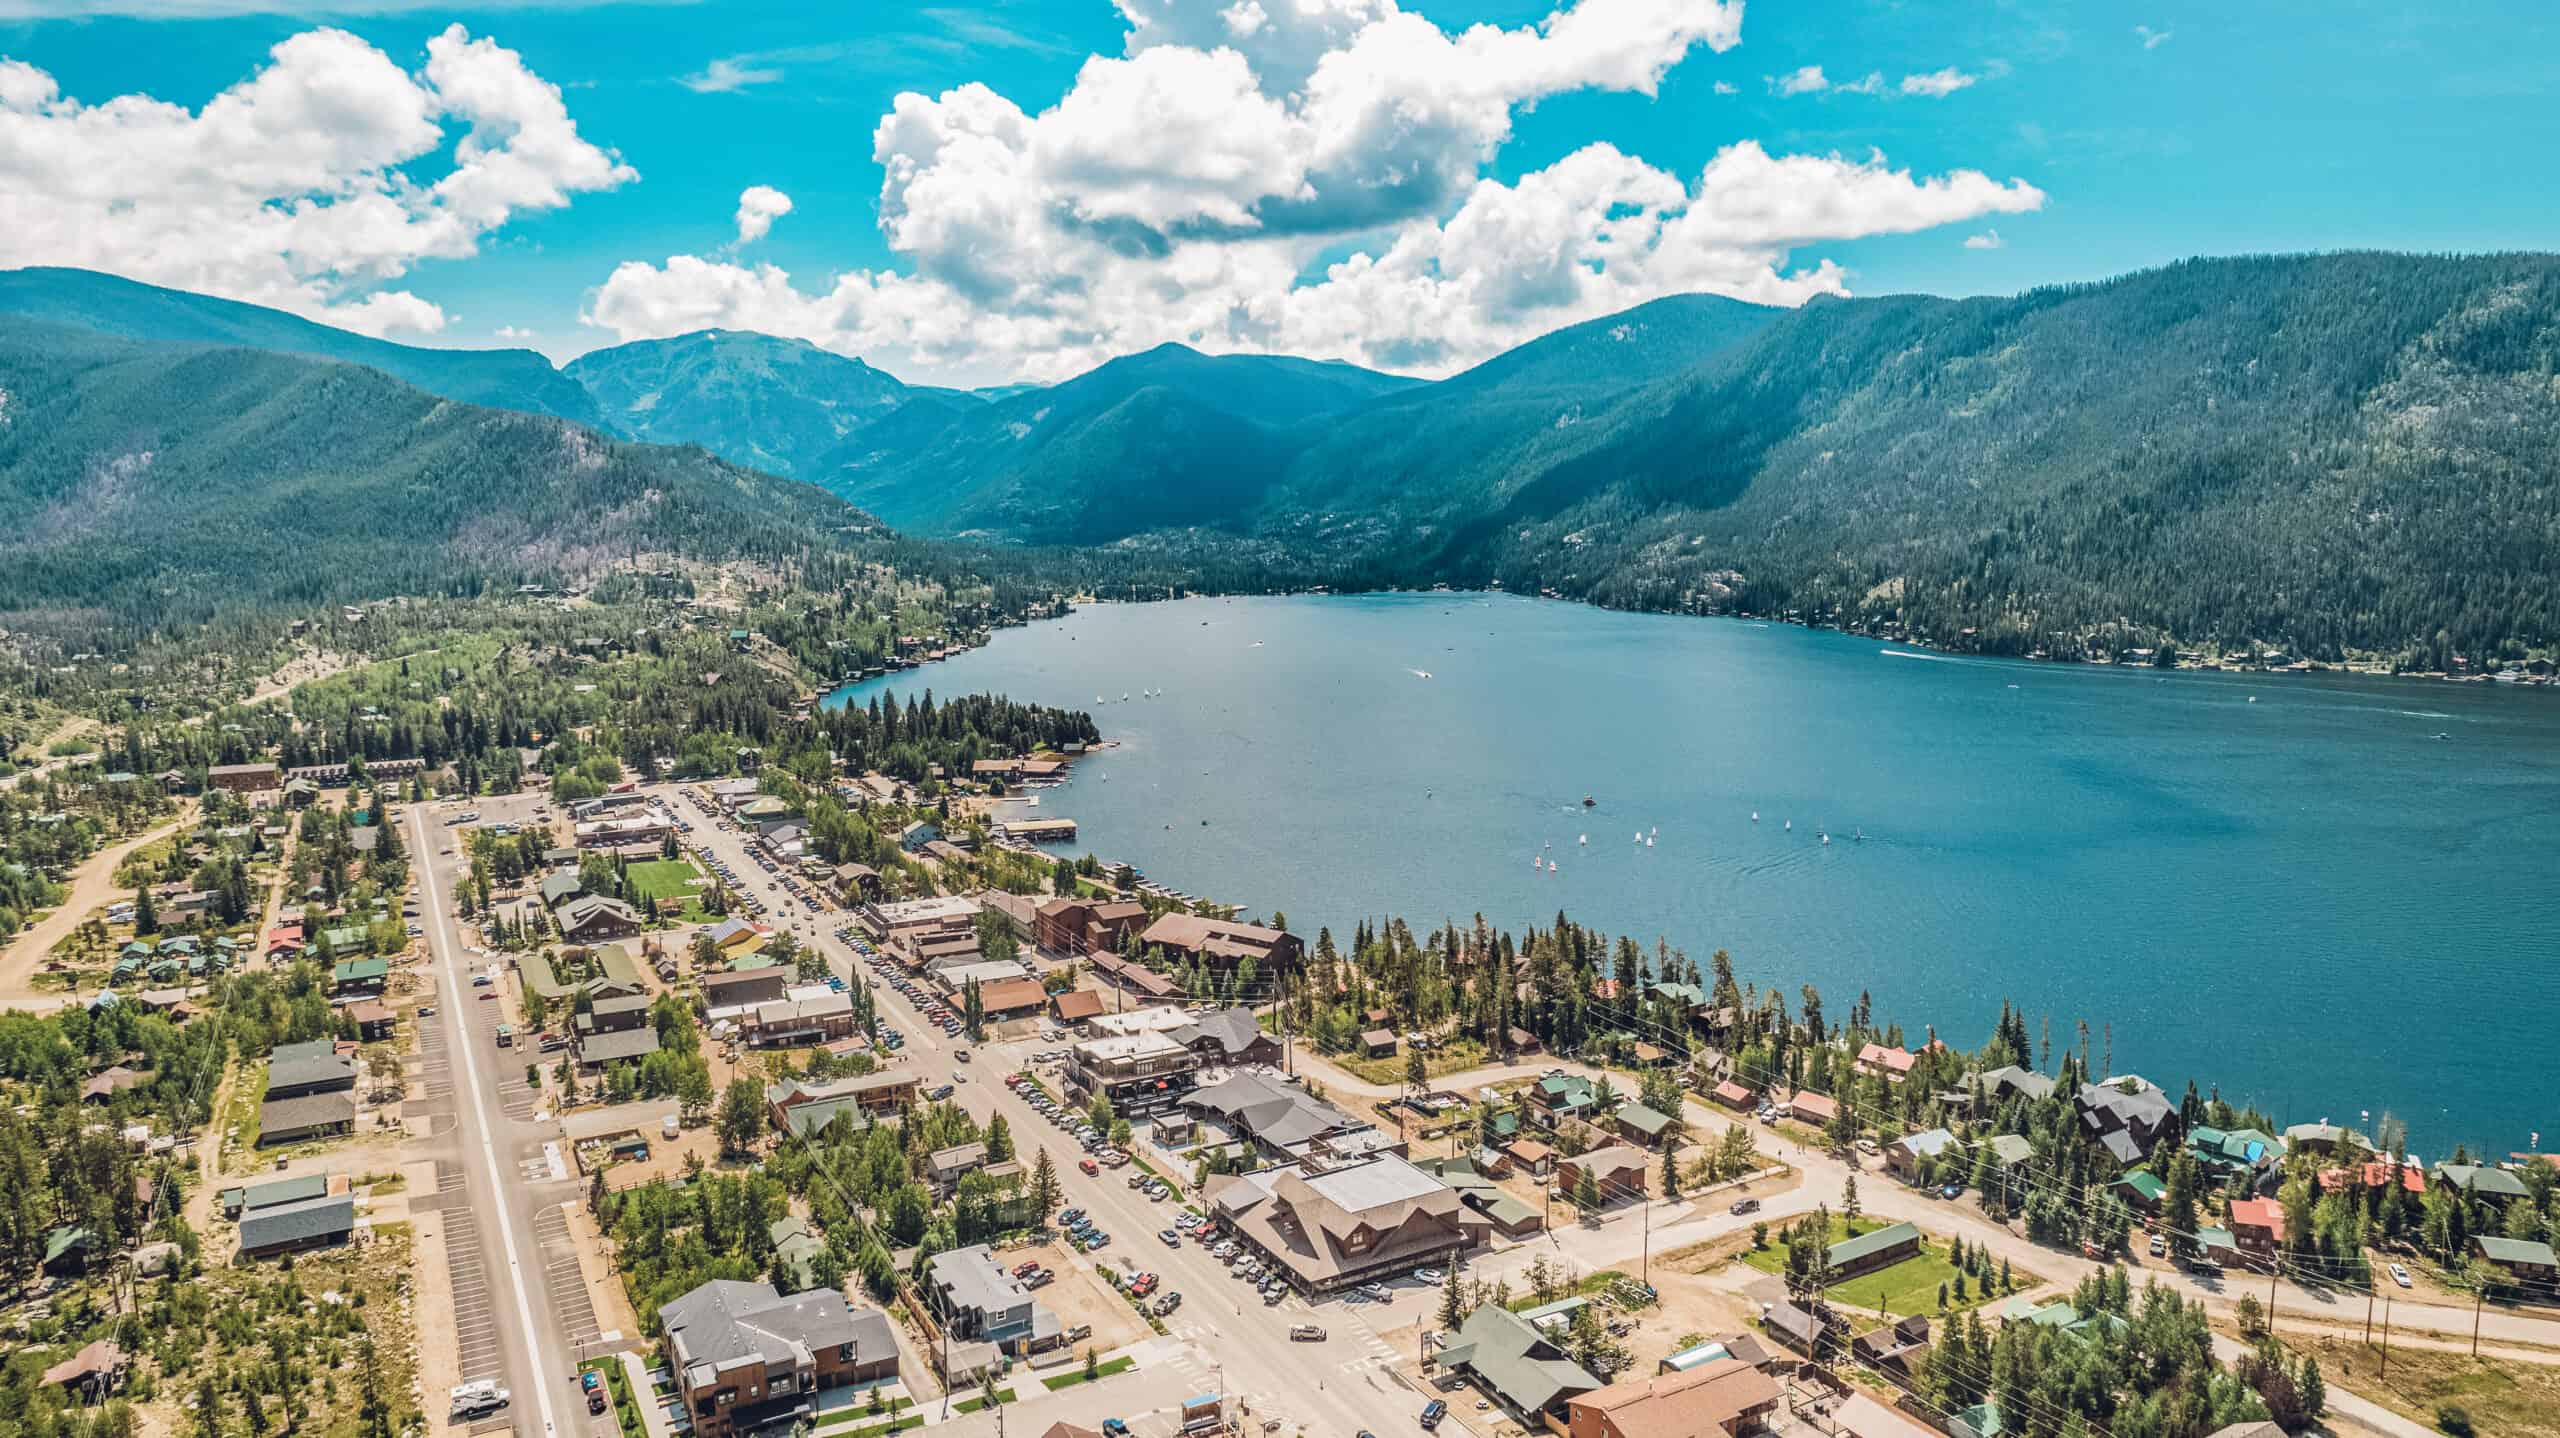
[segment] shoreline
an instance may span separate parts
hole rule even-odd
[[[1871,987],[1907,1019],[1923,1015],[1934,1018],[1960,1032],[1972,1027],[1963,1017],[1972,1011],[1966,995],[1981,997],[1984,1003],[1995,1002],[2002,985],[1994,972],[1967,969],[1963,964],[1932,961],[1920,975],[1907,975],[1870,965],[1860,973],[1845,954],[1833,955],[1818,940],[1800,935],[1791,939],[1782,918],[1744,925],[1741,930],[1731,930],[1714,923],[1698,924],[1694,904],[1666,899],[1661,906],[1640,894],[1631,902],[1625,878],[1614,863],[1593,889],[1590,881],[1574,884],[1571,889],[1540,890],[1525,909],[1507,899],[1480,904],[1464,896],[1475,894],[1481,886],[1464,876],[1486,872],[1481,866],[1463,867],[1457,889],[1444,882],[1454,870],[1445,864],[1434,868],[1428,882],[1359,882],[1363,898],[1335,892],[1328,898],[1320,867],[1303,865],[1283,873],[1259,874],[1251,863],[1235,863],[1227,852],[1237,847],[1233,842],[1218,846],[1218,853],[1189,853],[1174,835],[1157,835],[1158,824],[1142,810],[1129,810],[1129,802],[1137,796],[1118,793],[1126,784],[1145,782],[1137,773],[1122,774],[1115,765],[1110,778],[1119,781],[1097,792],[1088,774],[1086,787],[1061,796],[1053,790],[1042,793],[1042,813],[1055,809],[1072,813],[1099,792],[1109,813],[1083,816],[1111,822],[1101,828],[1091,828],[1078,842],[1040,849],[1051,857],[1078,858],[1090,848],[1100,857],[1104,848],[1117,849],[1121,859],[1140,868],[1153,883],[1167,890],[1181,890],[1195,882],[1203,887],[1187,891],[1194,896],[1242,908],[1246,912],[1268,915],[1275,907],[1291,914],[1296,927],[1311,935],[1315,921],[1321,914],[1340,937],[1357,919],[1401,916],[1421,927],[1430,927],[1416,916],[1437,920],[1454,904],[1461,914],[1480,907],[1488,916],[1509,915],[1508,927],[1516,929],[1523,922],[1545,922],[1562,898],[1562,907],[1580,923],[1651,936],[1655,931],[1686,934],[1691,941],[1686,946],[1694,953],[1704,948],[1724,947],[1756,956],[1751,963],[1787,980],[1781,986],[1791,993],[1796,982],[1810,978],[1825,989],[1855,994],[1861,987]],[[2173,1025],[2153,1043],[2134,1042],[2117,1044],[2118,1071],[2135,1070],[2148,1073],[2195,1074],[2200,1085],[2209,1076],[2220,1081],[2223,1094],[2237,1102],[2254,1101],[2260,1108],[2298,1118],[2317,1112],[2324,1100],[2330,1109],[2353,1114],[2369,1106],[2376,1114],[2388,1107],[2420,1135],[2428,1153],[2449,1152],[2458,1140],[2473,1149],[2500,1153],[2524,1147],[2524,1126],[2533,1118],[2547,1118],[2551,1115],[2510,1113],[2510,1105],[2493,1101],[2483,1107],[2464,1096],[2465,1085],[2439,1086],[2432,1066],[2416,1065],[2404,1075],[2406,1087],[2387,1081],[2379,1086],[2355,1081],[2355,1075],[2333,1072],[2336,1066],[2314,1063],[2304,1067],[2260,1070],[2245,1063],[2237,1072],[2200,1050]],[[972,687],[997,692],[1039,686],[1028,677],[1032,672],[1061,678],[1072,699],[1091,697],[1096,685],[1092,678],[1079,679],[1073,647],[1054,636],[1009,652]],[[1368,591],[1361,595],[1269,596],[1273,598],[1343,598],[1366,601],[1357,612],[1391,625],[1401,610],[1419,610],[1419,601],[1446,601],[1463,591]],[[1149,625],[1173,625],[1168,631],[1189,635],[1193,618],[1217,618],[1214,605],[1156,619],[1141,618],[1135,611],[1120,619],[1092,615],[1087,623],[1102,622],[1104,635],[1153,632]],[[1859,643],[1818,646],[1833,655],[1832,662],[1889,670],[1892,666],[1869,666],[1869,656],[1885,648],[1913,650],[1917,647],[1832,631]],[[2116,1002],[2120,986],[2103,989],[2104,997],[2086,1001],[2100,1006],[2087,1009],[2093,1029],[2099,1027],[2102,1014],[2112,1015],[2123,1039],[2145,1030],[2129,1027],[2124,1020],[2137,1011]],[[2060,1015],[2074,1011],[2074,992],[2054,988],[2043,976],[2027,980],[2043,998],[2030,997],[2029,1002]],[[2136,952],[2144,942],[2140,935],[2130,934],[2122,924],[2100,924],[2091,942],[2103,942],[2111,951]],[[1324,616],[1319,607],[1299,605],[1293,625],[1299,649],[1324,632]],[[2077,685],[2044,686],[2056,694],[2100,696],[2061,700],[2066,704],[2113,706],[2104,694],[2154,693],[2151,685],[2139,691],[2080,690]],[[1563,614],[1546,621],[1530,620],[1531,632],[1544,634],[1560,624],[1565,635],[1576,632]],[[2235,691],[2227,678],[2212,690],[2196,692],[2217,694],[2236,707],[2246,687]],[[2369,705],[2386,692],[2385,686],[2339,685],[2341,691],[2361,692]],[[2490,701],[2466,701],[2456,712],[2466,712],[2470,704],[2489,703],[2491,711],[2523,715],[2534,711]],[[1106,735],[1118,754],[1127,756],[1127,735]],[[1513,861],[1505,851],[1491,855],[1495,867],[1506,872]],[[1604,606],[1583,605],[1584,610],[1597,610],[1635,617],[1646,611],[1614,610]],[[1795,828],[1808,845],[1812,842],[1800,810]],[[1204,810],[1224,826],[1232,816],[1213,808]],[[1510,888],[1497,878],[1486,892],[1508,894]],[[1272,893],[1270,900],[1236,899],[1235,894]],[[1223,600],[1260,596],[1196,595],[1192,599]],[[1998,656],[1930,656],[1953,662]],[[1196,811],[1188,806],[1166,810],[1167,814],[1184,817]],[[1747,657],[1759,651],[1747,643],[1732,652]],[[1730,642],[1709,644],[1705,652],[1733,648]],[[1116,696],[1121,675],[1115,669],[1109,691]],[[1867,815],[1870,838],[1891,836],[1875,833],[1874,817]],[[1718,837],[1709,841],[1717,850],[1731,847],[1726,840]],[[1693,832],[1697,817],[1683,819],[1684,833]],[[1744,619],[1743,623],[1767,626],[1781,621]],[[1721,943],[1703,943],[1700,935],[1721,935]],[[2181,943],[2176,938],[2161,938],[2152,945]],[[1662,817],[1664,834],[1669,834],[1671,814]],[[1363,660],[1375,662],[1379,655],[1362,650]],[[1094,717],[1107,728],[1107,715],[1097,710]],[[1646,645],[1639,628],[1630,642]],[[1718,864],[1712,872],[1723,875],[1731,864]],[[1901,997],[1886,1000],[1883,990],[1890,988]],[[1183,829],[1191,821],[1177,816],[1176,829]],[[1992,677],[1986,688],[1997,690],[2000,680]],[[1515,618],[1529,618],[1531,611],[1515,611]],[[1480,596],[1488,599],[1502,591],[1483,591]],[[1815,878],[1808,881],[1818,888],[1828,881]],[[1168,792],[1166,800],[1188,805]],[[2397,720],[2381,720],[2385,723],[2409,727]],[[1093,640],[1097,635],[1089,629],[1083,637]],[[910,677],[906,682],[911,687],[921,681]],[[1128,678],[1129,687],[1136,688],[1136,677]],[[1848,832],[1845,823],[1834,838]],[[1587,861],[1579,869],[1593,873]],[[1802,630],[1826,627],[1795,625]],[[2429,754],[2439,752],[2431,745],[2425,747]],[[1741,616],[1679,616],[1733,618]],[[2421,758],[2420,765],[2435,762]],[[1487,652],[1499,655],[1499,647]],[[2330,702],[2314,698],[2314,704]]]
[[[1422,589],[1395,587],[1343,590],[1318,586],[1275,591],[1224,591],[1204,588],[1177,596],[1125,599],[1090,594],[1060,597],[1061,612],[990,627],[978,640],[886,668],[882,673],[821,686],[814,702],[823,707],[860,684],[890,681],[984,649],[1003,629],[1028,628],[1042,620],[1070,620],[1078,608],[1094,605],[1128,606],[1163,605],[1206,599],[1352,599],[1393,596],[1451,596],[1498,597],[1571,605],[1606,613],[1739,623],[1758,627],[1781,626],[1920,651],[1915,657],[2054,668],[2261,677],[2276,680],[2339,677],[2512,689],[2560,689],[2560,666],[2543,676],[2510,670],[2467,674],[2395,670],[2377,665],[2299,659],[2275,666],[2186,659],[2165,666],[2104,658],[2075,658],[2038,652],[2022,655],[1948,647],[1940,641],[1905,635],[1884,635],[1806,619],[1748,613],[1621,607],[1550,591],[1526,593],[1500,588],[1438,586]]]

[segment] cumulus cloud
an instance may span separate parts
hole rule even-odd
[[[610,189],[638,178],[632,169],[579,135],[557,88],[527,69],[519,55],[453,26],[429,40],[425,70],[412,75],[365,41],[335,28],[306,31],[275,44],[263,69],[193,110],[139,94],[89,104],[62,94],[54,76],[22,62],[0,61],[0,265],[70,264],[294,310],[369,333],[440,331],[448,319],[437,306],[406,291],[379,288],[429,259],[466,257],[515,215],[563,208],[576,193]],[[442,175],[416,174],[406,167],[452,144]]]
[[[1951,66],[1933,72],[1906,74],[1900,84],[1901,94],[1933,98],[1942,98],[1976,84],[1980,77]]]
[[[1963,242],[1963,248],[1970,250],[1996,250],[2002,248],[2005,243],[1995,226],[1982,232],[1967,236]]]
[[[2175,32],[2167,29],[2155,29],[2147,25],[2136,25],[2133,30],[2145,51],[2155,49],[2169,41]]]
[[[511,325],[500,325],[491,332],[494,337],[510,341],[530,341],[536,337],[536,332]]]
[[[1129,26],[1119,54],[1089,57],[1061,98],[1035,111],[981,83],[897,97],[872,134],[889,265],[799,281],[779,267],[712,253],[621,263],[590,296],[584,319],[624,340],[723,326],[792,335],[916,376],[955,382],[1064,377],[1115,355],[1173,340],[1212,350],[1305,353],[1424,373],[1445,373],[1547,330],[1670,293],[1700,289],[1782,305],[1846,291],[1846,273],[1828,259],[1796,260],[1802,246],[2037,209],[2045,198],[2032,184],[1961,170],[1930,177],[1891,167],[1882,156],[1780,155],[1743,141],[1685,176],[1597,143],[1506,183],[1486,176],[1521,107],[1579,89],[1651,94],[1682,57],[1738,43],[1741,6],[1716,0],[1578,0],[1534,25],[1445,31],[1392,0],[1116,0]],[[1885,90],[1880,74],[1835,88]]]
[[[761,239],[769,232],[774,221],[792,211],[793,203],[788,195],[772,187],[760,184],[749,187],[741,193],[735,219],[738,246],[743,246]]]

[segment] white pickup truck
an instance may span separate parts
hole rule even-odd
[[[451,1417],[456,1420],[474,1419],[506,1407],[510,1401],[510,1391],[490,1380],[477,1380],[454,1387],[451,1393]]]

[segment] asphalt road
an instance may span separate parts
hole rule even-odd
[[[454,1110],[452,1130],[438,1133],[440,1168],[459,1171],[460,1183],[446,1195],[449,1239],[477,1248],[477,1284],[468,1265],[456,1262],[456,1344],[466,1364],[492,1354],[496,1373],[463,1367],[465,1380],[492,1376],[512,1391],[512,1407],[504,1412],[519,1433],[550,1438],[613,1434],[612,1416],[591,1417],[579,1395],[575,1372],[579,1340],[595,1337],[595,1318],[569,1247],[558,1206],[584,1197],[565,1164],[561,1130],[521,1081],[527,1051],[495,1045],[496,1027],[515,1020],[492,988],[472,988],[470,976],[483,962],[469,952],[453,907],[454,887],[468,869],[446,823],[458,804],[410,805],[411,840],[423,887],[421,917],[436,978],[439,1014],[421,1023],[439,1026],[430,1042],[449,1074]],[[442,1395],[428,1394],[428,1406],[440,1416]]]

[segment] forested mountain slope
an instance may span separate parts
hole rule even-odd
[[[599,412],[586,390],[533,351],[441,349],[396,344],[319,324],[278,310],[146,284],[96,272],[58,267],[0,271],[0,312],[143,340],[229,345],[368,365],[433,394],[470,403],[551,414],[589,424],[599,423]]]
[[[945,424],[902,414],[856,434],[812,476],[895,524],[943,533],[979,530],[1060,542],[1090,543],[1163,526],[1232,524],[1255,509],[1295,443],[1285,438],[1292,427],[1416,385],[1417,381],[1340,364],[1285,357],[1209,356],[1173,344],[1114,360],[1069,381],[956,411]]]
[[[2414,651],[2421,662],[2553,643],[2560,555],[2560,256],[2431,257],[2350,255],[2197,261],[2112,281],[1974,301],[1903,298],[1818,303],[1783,317],[1687,373],[1635,390],[1529,464],[1417,507],[1388,485],[1365,491],[1370,510],[1393,523],[1439,525],[1423,569],[1653,608],[1746,606],[1905,622],[1925,634],[2003,651],[2073,652],[2122,619],[2124,642],[2266,643],[2324,656],[2351,650]]]
[[[792,556],[873,521],[822,490],[740,468],[698,452],[613,441],[557,418],[453,403],[368,368],[249,350],[147,343],[15,318],[0,318],[0,509],[16,521],[0,530],[0,614],[89,615],[97,624],[146,627],[193,622],[233,607],[454,592],[579,576],[638,550],[705,558]]]
[[[893,412],[921,393],[857,359],[837,355],[804,341],[741,331],[712,331],[618,345],[583,355],[566,366],[565,375],[587,388],[612,426],[630,437],[658,443],[696,443],[733,462],[788,476],[803,474],[810,463],[860,428]]]

